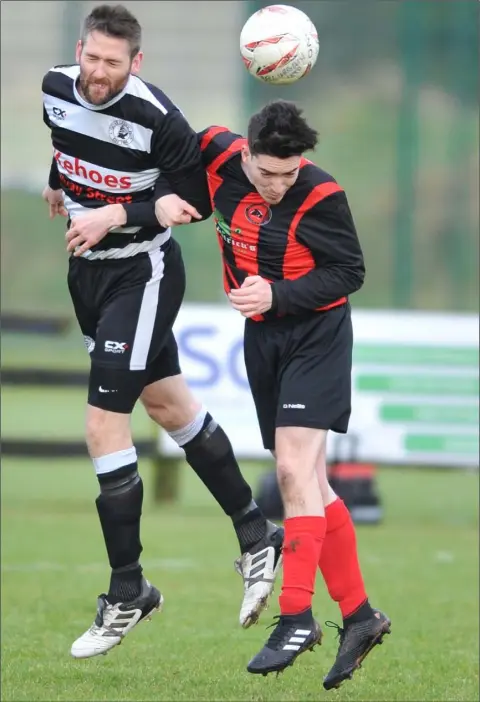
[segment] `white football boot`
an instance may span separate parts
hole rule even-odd
[[[130,602],[114,604],[109,603],[105,594],[99,596],[97,604],[97,615],[93,624],[88,630],[73,643],[70,654],[75,658],[88,658],[102,654],[106,655],[109,650],[121,643],[123,639],[139,622],[151,619],[152,615],[162,610],[163,598],[160,592],[143,577],[141,593],[136,599]]]
[[[267,608],[269,598],[273,592],[275,580],[282,563],[282,549],[284,533],[284,529],[270,522],[267,522],[267,532],[261,541],[235,561],[235,569],[242,576],[244,583],[244,595],[239,617],[240,625],[244,628],[248,628],[257,622],[262,612]]]

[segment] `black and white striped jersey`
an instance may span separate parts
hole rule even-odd
[[[132,74],[123,91],[106,104],[97,107],[84,100],[75,86],[81,70],[78,65],[53,67],[45,76],[42,84],[44,121],[51,130],[53,157],[49,183],[51,187],[63,189],[65,206],[71,218],[82,214],[86,209],[111,204],[122,204],[127,212],[127,226],[113,229],[100,243],[83,255],[90,259],[123,258],[155,250],[169,239],[170,232],[159,225],[154,215],[154,198],[173,191],[195,206],[204,217],[210,214],[208,189],[196,133],[189,125],[184,116],[162,91]]]

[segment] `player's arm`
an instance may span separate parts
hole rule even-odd
[[[192,129],[184,116],[178,109],[174,107],[163,119],[153,137],[152,144],[152,151],[156,164],[162,173],[157,183],[156,199],[165,195],[174,193],[194,207],[200,214],[203,219],[207,219],[211,214],[212,210],[211,206],[206,172],[202,159],[202,154],[196,132]]]
[[[60,190],[61,188],[60,176],[55,158],[52,158],[52,162],[51,165],[48,179],[48,183],[49,187],[53,190]]]
[[[57,190],[61,189],[60,178],[56,161],[54,157],[52,159],[48,181],[49,187],[53,190]],[[49,118],[45,106],[43,106],[43,121],[48,128],[51,129]]]
[[[60,177],[56,160],[52,158],[47,186],[43,190],[42,197],[47,203],[49,207],[49,215],[51,220],[58,215],[65,217],[69,217],[63,201],[63,192],[61,188],[61,184]],[[44,105],[43,107],[43,120],[47,127],[50,129],[48,114]]]
[[[199,214],[201,220],[206,219],[212,214],[206,174],[203,163],[198,137],[178,108],[173,108],[164,118],[152,137],[152,153],[156,166],[160,169],[161,173],[156,183],[154,197],[146,203],[133,203],[123,205],[127,215],[127,225],[158,226],[158,219],[155,205],[162,197],[174,194],[193,207]],[[191,218],[191,222],[199,221],[197,217]]]
[[[223,133],[230,134],[228,128],[214,125],[207,128],[197,133],[197,139],[201,151],[203,164],[204,168],[208,170],[208,168],[212,163],[225,149],[228,143],[228,142],[220,144],[215,137]]]
[[[215,142],[214,137],[219,131],[229,131],[223,127],[209,127],[196,134],[197,149],[191,138],[191,130],[183,115],[176,109],[176,115],[169,124],[164,134],[164,138],[167,144],[180,143],[185,150],[185,155],[179,149],[174,156],[173,163],[166,164],[170,170],[166,172],[164,168],[157,182],[152,207],[152,201],[145,203],[135,203],[123,205],[127,213],[127,225],[134,225],[139,223],[137,218],[141,217],[143,222],[149,217],[149,227],[158,223],[155,211],[155,202],[165,195],[176,194],[194,206],[202,216],[201,220],[206,219],[211,215],[211,206],[205,170],[222,150]],[[199,194],[200,204],[195,206],[195,194]],[[208,205],[204,204],[205,192],[207,186]],[[181,167],[184,161],[190,162],[191,166]],[[198,149],[201,155],[201,168],[198,160]],[[164,153],[159,150],[159,157]],[[168,146],[167,151],[172,147]]]
[[[365,274],[364,260],[353,219],[345,193],[341,191],[326,197],[305,213],[297,228],[297,239],[310,250],[316,265],[315,269],[295,280],[283,280],[272,283],[273,307],[279,314],[298,314],[327,305],[345,296],[351,295],[362,287]]]
[[[158,227],[159,223],[155,210],[156,201],[165,195],[174,193],[169,186],[168,182],[161,174],[155,185],[154,193],[151,199],[145,202],[131,203],[124,203],[118,206],[122,208],[126,214],[122,225],[126,226]],[[115,204],[109,207],[117,207]]]

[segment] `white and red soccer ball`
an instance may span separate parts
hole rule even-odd
[[[260,80],[274,85],[293,83],[309,73],[315,64],[318,56],[319,44],[316,28],[307,15],[295,7],[284,5],[270,5],[254,13],[246,22],[241,32],[240,41],[240,49],[243,61],[250,74]]]

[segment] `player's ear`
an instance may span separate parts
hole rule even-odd
[[[143,52],[139,51],[132,60],[132,63],[130,72],[133,74],[138,74],[140,71],[141,66],[143,59]]]
[[[76,63],[79,63],[82,51],[83,44],[81,39],[80,38],[77,42],[76,46],[75,55]]]
[[[241,153],[242,162],[246,163],[249,159],[250,153],[248,146],[246,144],[242,146]]]

